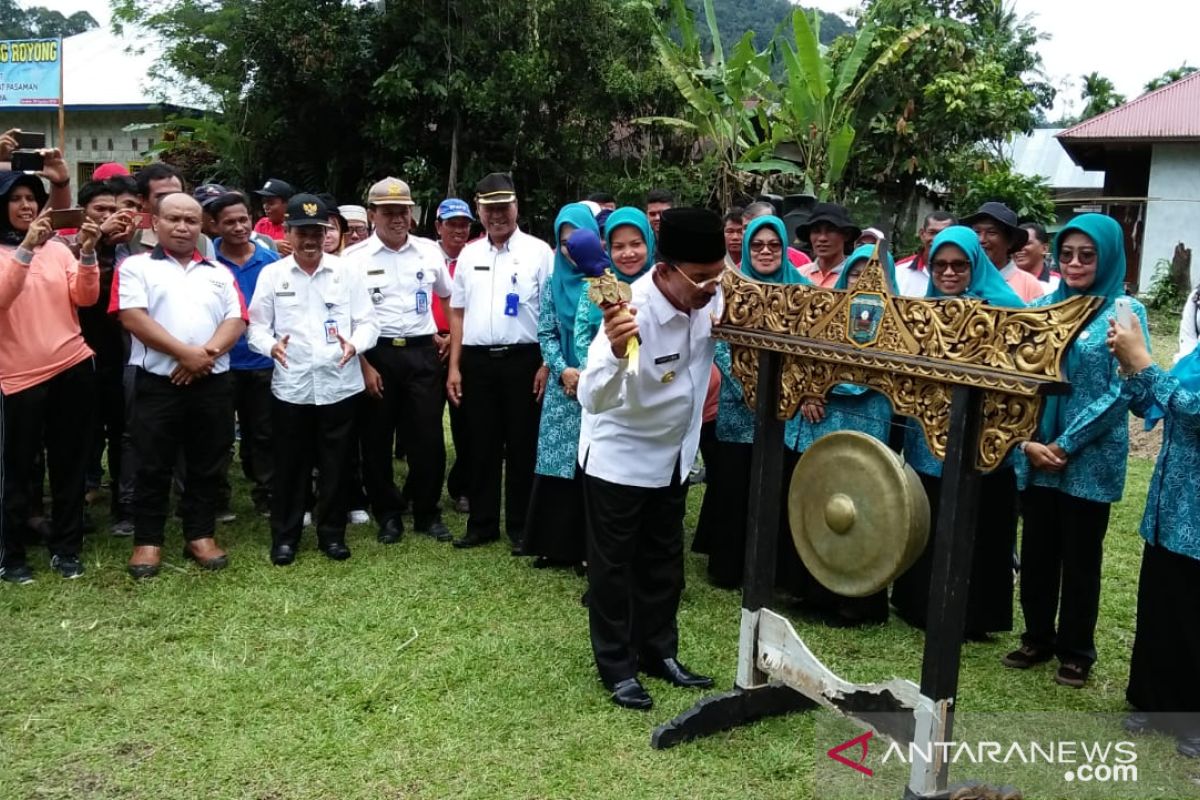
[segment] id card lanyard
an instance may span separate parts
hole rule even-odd
[[[511,290],[506,296],[504,312],[505,316],[512,317],[518,317],[520,302],[520,297],[516,290],[517,288],[518,275],[514,272],[511,278]]]
[[[429,295],[424,286],[424,280],[425,274],[423,270],[418,270],[416,276],[418,283],[418,287],[415,296],[415,311],[417,315],[423,316],[429,312]]]
[[[337,323],[332,314],[333,303],[325,302],[324,304],[330,316],[324,322],[326,342],[330,344],[337,344],[339,333]]]

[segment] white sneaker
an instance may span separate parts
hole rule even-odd
[[[370,523],[370,517],[367,511],[362,509],[355,509],[348,512],[347,519],[349,524],[360,525]]]
[[[305,512],[302,523],[303,527],[309,527],[312,523],[312,516],[311,512]]]

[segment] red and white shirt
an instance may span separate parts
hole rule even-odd
[[[179,263],[157,245],[152,252],[128,257],[119,266],[114,276],[109,311],[114,313],[127,309],[142,308],[173,337],[189,345],[202,345],[209,341],[219,326],[228,319],[248,320],[246,304],[231,271],[222,265],[207,260],[196,250],[187,264]],[[144,345],[137,337],[131,337],[130,364],[157,375],[169,377],[179,364],[173,357]],[[225,373],[229,367],[228,353],[215,360],[213,374]]]

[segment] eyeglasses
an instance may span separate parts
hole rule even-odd
[[[930,265],[931,272],[937,274],[942,274],[949,271],[959,274],[964,274],[969,272],[971,268],[971,262],[964,260],[934,260]]]
[[[1082,265],[1089,265],[1094,264],[1097,260],[1097,251],[1093,249],[1077,249],[1064,247],[1059,250],[1059,264],[1066,264],[1075,261]]]
[[[759,253],[762,252],[770,253],[781,252],[782,248],[782,244],[778,242],[770,242],[752,241],[749,246],[751,252]]]
[[[702,291],[712,287],[716,287],[722,280],[724,273],[724,268],[721,274],[713,278],[698,282],[686,274],[678,264],[670,263],[670,266],[673,268],[695,288]]]

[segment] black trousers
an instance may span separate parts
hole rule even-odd
[[[1126,698],[1133,707],[1148,713],[1170,713],[1178,716],[1171,720],[1180,734],[1200,735],[1200,688],[1195,683],[1200,671],[1200,566],[1199,560],[1147,543],[1144,548],[1138,590],[1137,618]]]
[[[1093,634],[1098,620],[1104,540],[1111,510],[1110,504],[1080,499],[1053,489],[1032,486],[1021,495],[1023,530],[1021,547],[1020,599],[1026,628],[1021,641],[1037,648],[1052,649],[1060,660],[1090,665],[1097,659]]]
[[[256,506],[266,506],[269,501],[274,471],[272,428],[272,403],[271,384],[273,368],[250,370],[232,370],[234,407],[240,432],[239,452],[242,470],[245,477],[251,484],[251,497]]]
[[[607,687],[637,675],[639,658],[648,661],[676,657],[678,648],[677,611],[684,586],[683,521],[686,508],[687,486],[679,482],[677,473],[670,486],[654,489],[618,485],[585,474],[583,478],[585,511],[587,519],[588,597],[590,638],[598,672]]]
[[[374,516],[381,525],[405,509],[405,496],[395,484],[393,472],[394,434],[399,426],[406,450],[409,473],[405,487],[412,504],[415,525],[421,529],[438,516],[446,458],[442,420],[445,391],[442,364],[433,343],[399,348],[379,345],[366,352],[367,361],[380,373],[383,383],[383,398],[377,399],[364,393],[361,402],[362,475]]]
[[[95,398],[96,404],[89,436],[90,441],[88,471],[88,482],[98,486],[103,473],[103,457],[107,449],[107,465],[110,478],[111,511],[115,521],[119,510],[119,493],[118,488],[121,465],[121,443],[125,427],[125,407],[122,379],[123,367],[109,367],[95,370]]]
[[[116,485],[112,490],[115,497],[117,513],[113,521],[128,520],[132,519],[137,469],[137,456],[133,441],[132,430],[136,413],[135,408],[138,367],[128,365],[122,369],[122,382],[124,406],[124,427],[120,442],[120,466],[116,473]]]
[[[357,444],[354,434],[355,412],[358,399],[356,395],[330,405],[297,405],[273,398],[273,439],[275,470],[271,496],[271,532],[273,545],[287,544],[295,547],[300,541],[304,514],[314,465],[318,470],[314,519],[319,543],[345,542],[350,453]]]
[[[228,373],[209,376],[187,386],[174,386],[169,379],[138,369],[135,381],[137,411],[132,420],[132,437],[137,459],[136,483],[134,491],[134,545],[162,546],[173,473],[181,455],[186,468],[186,479],[179,505],[184,538],[189,541],[213,536],[220,482],[233,438],[232,380]]]
[[[534,378],[542,362],[540,347],[535,344],[511,346],[502,350],[485,347],[464,347],[462,353],[463,404],[471,446],[472,477],[468,494],[470,509],[467,530],[481,537],[499,536],[501,503],[501,478],[503,469],[505,525],[509,538],[519,542],[523,535],[535,467],[540,408],[533,393]]]
[[[89,449],[87,445],[94,407],[95,377],[93,359],[88,359],[33,387],[4,396],[4,523],[7,534],[4,559],[7,567],[26,563],[26,523],[29,515],[36,459],[45,447],[52,501],[52,523],[46,545],[52,555],[78,555],[82,548],[82,525],[85,485]]]
[[[455,499],[468,496],[470,484],[472,457],[465,413],[463,407],[447,402],[452,441],[455,453],[454,464],[448,469],[446,484],[448,494]],[[445,370],[443,372],[443,384],[446,378]]]

